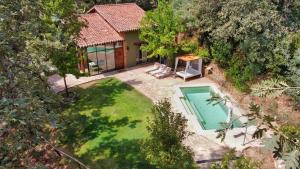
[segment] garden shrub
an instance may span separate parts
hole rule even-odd
[[[213,43],[212,50],[212,54],[213,58],[221,67],[225,69],[225,74],[228,79],[232,81],[233,85],[238,89],[245,92],[249,91],[249,83],[254,79],[255,75],[258,75],[261,71],[261,67],[257,64],[253,62],[247,60],[245,56],[239,52],[237,52],[232,55],[231,52],[231,47],[228,43],[220,42],[222,41]],[[198,43],[192,40],[188,41],[184,41],[180,44],[182,53],[193,53],[198,56],[204,58],[209,58],[209,53],[207,49],[198,47]]]
[[[149,122],[147,129],[149,133],[149,138],[143,142],[142,151],[145,155],[147,161],[157,169],[196,169],[196,167],[193,158],[193,154],[189,147],[188,147],[182,143],[188,136],[193,134],[186,129],[187,125],[187,121],[181,113],[176,113],[172,111],[171,104],[168,99],[164,99],[155,104],[152,109],[153,117]]]
[[[185,40],[184,42],[183,40],[180,44],[180,48],[183,53],[196,53],[199,47],[199,45],[197,41],[193,40]]]
[[[230,54],[231,48],[232,47],[228,44],[223,42],[217,42],[213,44],[212,49],[212,53],[213,57],[218,64],[219,62],[219,65],[223,68],[225,68],[229,66],[229,61],[231,57],[231,52]]]
[[[234,153],[234,150],[232,150],[225,154],[222,161],[218,163],[214,163],[208,168],[211,169],[232,169],[230,168],[239,169],[259,169],[261,164],[249,158],[243,156],[239,158],[236,157]]]
[[[207,58],[209,57],[209,53],[207,49],[205,48],[199,47],[199,45],[198,41],[194,40],[186,40],[180,43],[181,54],[182,53],[189,53],[187,54],[193,53],[193,54],[202,58]]]
[[[270,62],[267,66],[268,70],[268,73],[273,77],[281,80],[286,82],[291,86],[300,86],[300,32],[296,32],[298,33],[288,35],[277,47],[274,51],[274,56]],[[292,91],[287,91],[284,93],[294,98],[295,105],[300,106],[300,93],[299,93]]]
[[[203,48],[199,48],[196,52],[195,54],[200,57],[202,58],[206,58],[209,57],[209,53],[207,49]]]
[[[219,65],[221,67],[225,69],[225,74],[228,79],[232,81],[233,85],[238,89],[245,92],[249,90],[249,82],[253,81],[254,76],[260,73],[260,66],[255,63],[248,61],[245,56],[239,52],[237,52],[232,55],[231,52],[232,48],[230,44],[226,43],[219,41],[221,42],[217,42],[213,43],[212,50],[212,54],[213,58]]]
[[[256,75],[257,75],[259,71],[259,67],[253,63],[249,62],[245,59],[241,59],[240,57],[233,57],[233,58],[230,62],[230,66],[227,68],[225,70],[226,77],[232,81],[234,86],[238,89],[242,91],[247,92],[249,89],[249,82],[252,81],[255,76]]]
[[[290,76],[285,78],[289,83],[292,86],[300,86],[300,65],[299,68],[291,73],[294,73]],[[287,94],[293,98],[296,106],[300,106],[300,93],[298,92],[291,91],[287,91],[286,94]]]

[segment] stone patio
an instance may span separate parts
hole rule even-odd
[[[72,87],[81,84],[100,79],[107,77],[114,77],[132,86],[136,89],[155,102],[164,98],[170,98],[174,111],[179,112],[184,111],[177,107],[179,103],[174,99],[175,95],[175,87],[182,84],[186,85],[189,84],[214,83],[214,82],[205,77],[197,78],[184,82],[184,80],[178,77],[176,78],[172,76],[162,79],[157,79],[154,77],[145,73],[146,70],[152,67],[152,63],[151,65],[141,65],[124,70],[120,71],[115,71],[106,73],[99,75],[88,77],[82,77],[77,79],[72,75],[67,75],[67,81],[68,87]],[[189,146],[194,153],[194,157],[197,162],[204,168],[205,168],[205,164],[203,165],[199,163],[201,163],[216,159],[221,159],[224,153],[228,151],[229,148],[232,148],[238,145],[237,148],[240,152],[244,148],[250,146],[259,146],[259,142],[251,140],[251,134],[246,138],[246,142],[250,142],[244,146],[241,145],[243,138],[235,138],[235,134],[242,132],[240,131],[236,131],[227,135],[229,135],[222,144],[218,139],[215,139],[216,133],[208,135],[203,134],[199,134],[197,127],[195,127],[189,119],[188,126],[188,130],[196,133],[185,140],[185,144]],[[64,90],[64,86],[63,79],[57,75],[52,75],[48,80],[52,87],[55,92],[59,92]]]
[[[125,70],[119,71],[115,71],[102,74],[88,77],[81,77],[77,79],[72,75],[67,75],[67,84],[69,88],[74,86],[92,81],[101,79],[107,77],[114,77],[132,86],[139,91],[154,101],[156,101],[166,97],[170,98],[173,96],[174,92],[172,88],[173,86],[183,84],[195,84],[205,82],[211,82],[210,80],[204,77],[203,78],[199,78],[185,82],[179,77],[175,78],[171,76],[163,79],[158,79],[143,72],[152,67],[152,65],[147,64],[145,65],[139,65]],[[64,90],[64,83],[61,77],[57,75],[54,75],[49,77],[48,81],[52,88],[55,92],[59,92]]]

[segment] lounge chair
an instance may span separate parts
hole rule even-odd
[[[158,69],[159,69],[159,68],[161,64],[157,62],[155,62],[152,68],[147,69],[145,72],[148,73],[152,71],[154,71]]]
[[[163,72],[166,68],[166,65],[161,64],[159,68],[159,69],[149,72],[150,75],[155,75],[155,74]]]
[[[173,70],[169,67],[168,67],[161,72],[154,75],[155,77],[160,79],[161,78],[167,77],[167,76],[171,75],[172,71]]]

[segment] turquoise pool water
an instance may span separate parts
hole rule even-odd
[[[180,88],[184,96],[185,97],[181,99],[184,103],[186,108],[190,109],[191,112],[196,115],[199,122],[203,128],[203,129],[207,130],[212,129],[220,129],[221,127],[221,122],[226,122],[228,115],[229,110],[227,106],[226,106],[222,103],[215,104],[211,104],[206,100],[210,98],[211,98],[211,94],[215,92],[213,90],[211,87],[207,86],[203,86],[201,87],[184,87]],[[235,120],[234,127],[236,127],[240,126],[240,122]]]

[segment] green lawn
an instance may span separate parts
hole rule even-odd
[[[77,90],[81,98],[63,112],[63,125],[61,141],[67,148],[72,151],[74,155],[92,168],[120,168],[124,169],[128,168],[150,168],[140,153],[140,141],[148,136],[146,128],[147,122],[147,117],[151,116],[152,101],[128,85],[114,78],[108,78],[101,80],[85,89],[81,88]]]

